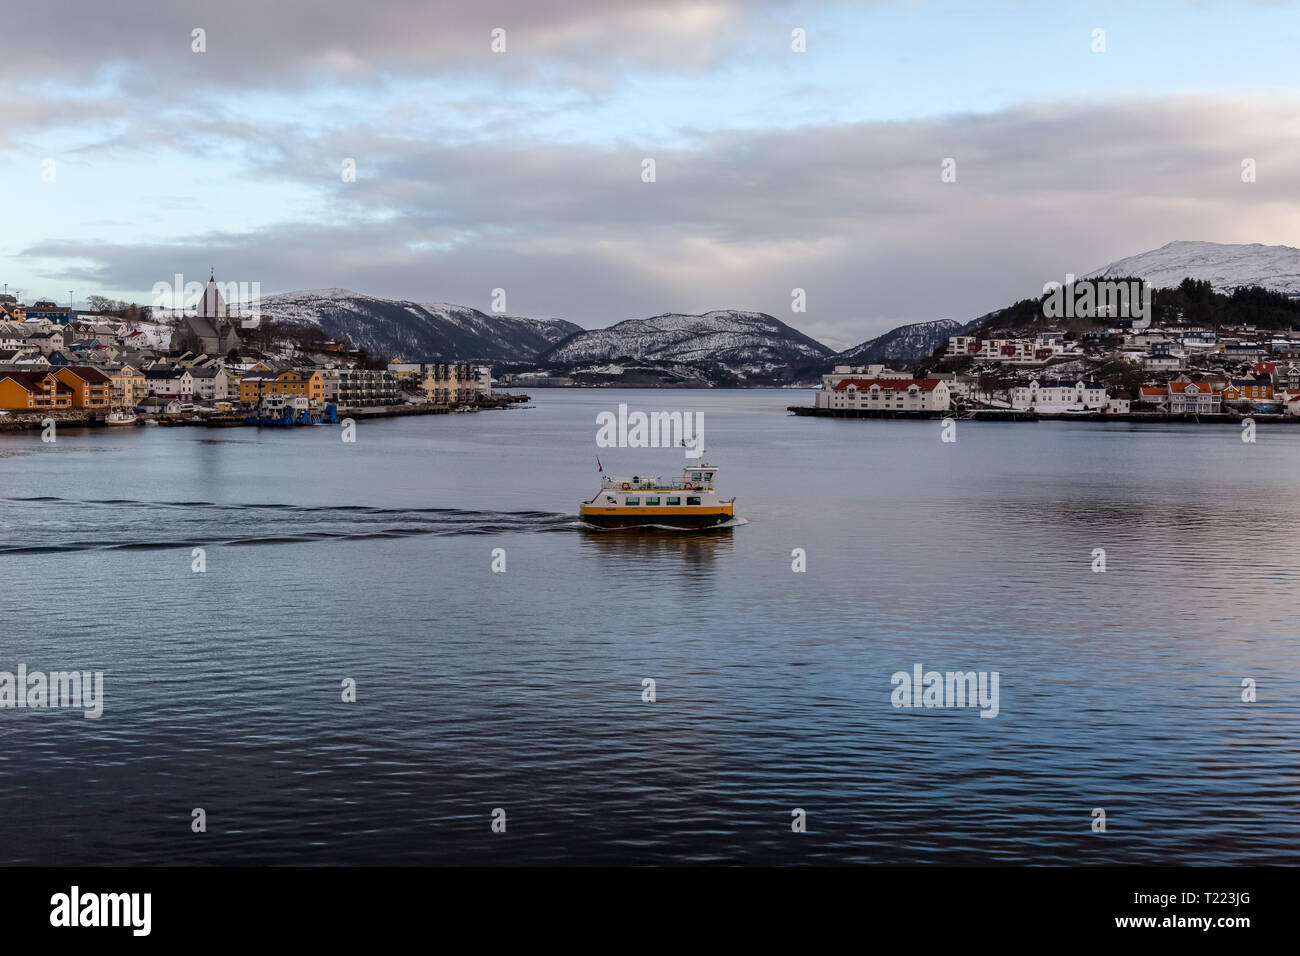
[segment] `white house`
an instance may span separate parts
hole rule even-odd
[[[0,323],[0,351],[35,351],[35,347],[28,344],[29,334],[12,323]]]
[[[229,397],[228,376],[223,368],[211,366],[204,366],[187,369],[193,383],[193,396],[198,399],[210,401],[223,401]]]
[[[64,347],[64,337],[61,331],[54,329],[48,331],[35,332],[29,336],[26,345],[39,350],[41,354],[48,356],[57,351],[61,351]]]
[[[1170,353],[1171,354],[1144,354],[1141,358],[1144,367],[1150,371],[1181,371],[1184,367],[1184,361],[1182,355]]]
[[[1093,408],[1100,408],[1106,405],[1108,397],[1102,384],[1096,382],[1043,379],[1034,379],[1018,382],[1012,390],[1011,403],[1013,408],[1025,408],[1049,406],[1065,406],[1080,405]]]
[[[166,367],[153,367],[145,370],[146,384],[148,394],[162,398],[180,398],[188,401],[194,396],[194,379],[190,369]]]
[[[1141,391],[1142,401],[1174,413],[1211,414],[1221,412],[1222,393],[1215,390],[1212,383],[1206,381],[1198,382],[1179,380],[1163,386],[1142,386]]]
[[[972,336],[949,336],[946,352],[947,357],[966,356],[983,361],[993,361],[1012,364],[1040,364],[1067,351],[1063,332],[1045,332],[1033,339],[1021,338],[996,338],[982,339]]]

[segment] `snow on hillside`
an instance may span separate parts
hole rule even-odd
[[[1173,288],[1187,277],[1210,282],[1217,291],[1229,292],[1238,287],[1255,285],[1300,296],[1300,249],[1281,245],[1268,246],[1260,244],[1228,244],[1199,241],[1175,241],[1159,248],[1120,260],[1090,274],[1084,278],[1139,277],[1158,288]]]
[[[543,320],[514,316],[488,315],[472,308],[446,303],[420,303],[369,296],[342,289],[334,288],[277,294],[264,297],[260,303],[262,315],[277,321],[314,325],[333,338],[347,337],[355,346],[376,354],[400,357],[409,361],[434,360],[476,360],[526,362],[581,328],[564,320]]]
[[[620,359],[699,366],[721,365],[738,374],[754,374],[816,362],[832,354],[830,349],[765,313],[731,310],[718,310],[698,315],[670,313],[645,319],[625,320],[605,329],[582,332],[567,339],[538,359],[542,363],[563,365],[614,361]]]
[[[130,323],[121,323],[121,327],[130,331],[138,331],[142,334],[139,339],[133,339],[130,344],[134,348],[144,348],[160,350],[169,349],[174,329],[164,322],[135,321]]]
[[[963,325],[947,318],[897,327],[877,337],[840,353],[836,357],[837,363],[855,365],[892,360],[913,360],[929,356],[937,346],[946,344],[949,336],[960,334]]]

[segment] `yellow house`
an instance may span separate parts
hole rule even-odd
[[[1250,401],[1270,401],[1274,399],[1274,392],[1271,379],[1264,377],[1254,379],[1234,380],[1223,389],[1223,401],[1227,402]]]
[[[245,404],[254,405],[259,404],[263,396],[281,395],[290,397],[299,396],[306,397],[312,405],[322,404],[324,397],[324,381],[319,371],[305,372],[289,370],[282,372],[264,372],[247,374],[239,382],[240,401]]]
[[[118,407],[130,407],[140,403],[147,395],[147,380],[142,371],[130,365],[125,365],[120,369],[110,371],[111,385],[111,403]]]
[[[73,387],[62,382],[49,372],[0,372],[0,409],[10,410],[45,409],[67,409],[73,406]]]
[[[60,382],[72,389],[72,406],[76,408],[91,409],[107,409],[110,404],[112,382],[109,377],[97,369],[87,366],[67,366],[52,370],[51,374]]]

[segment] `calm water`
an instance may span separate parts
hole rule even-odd
[[[50,446],[33,433],[0,437],[0,670],[103,670],[106,702],[99,721],[69,710],[0,710],[0,861],[11,864],[188,863],[1296,863],[1300,857],[1299,428],[1260,428],[1257,444],[1242,444],[1236,428],[1067,424],[961,424],[955,445],[939,442],[939,424],[794,419],[783,411],[807,392],[541,391],[535,409],[361,423],[353,445],[328,426],[296,430],[137,429],[64,433]],[[662,535],[582,531],[571,515],[596,488],[595,454],[614,473],[677,473],[681,451],[596,450],[595,415],[622,400],[634,408],[701,411],[720,482],[748,523],[727,532]],[[975,709],[900,710],[890,706],[891,674],[923,668],[1000,672],[999,716],[982,720]],[[190,832],[193,807],[207,811],[207,833]],[[791,809],[807,811],[807,833],[791,833]],[[191,548],[206,548],[206,573],[191,572]],[[806,549],[807,573],[791,572],[792,548]],[[1241,702],[1243,677],[1257,681],[1258,702]],[[507,810],[507,833],[490,832],[495,807]],[[493,548],[506,549],[506,573],[490,572]],[[1093,548],[1106,549],[1107,573],[1091,572]],[[1107,833],[1090,832],[1095,807],[1107,811]],[[641,701],[643,677],[657,681],[657,701]],[[357,702],[341,702],[343,679],[356,680]]]

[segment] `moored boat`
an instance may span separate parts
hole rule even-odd
[[[137,420],[137,416],[131,412],[120,409],[111,412],[107,417],[105,421],[106,425],[111,426],[128,426],[136,424]]]
[[[203,422],[207,427],[235,427],[247,425],[246,417],[242,413],[230,411],[219,411],[204,417]]]
[[[664,480],[656,476],[613,477],[604,474],[600,491],[591,499],[581,504],[580,515],[583,521],[604,528],[627,528],[660,526],[672,528],[698,528],[719,526],[734,518],[734,499],[720,499],[713,488],[718,468],[702,462],[686,467],[681,478]]]

